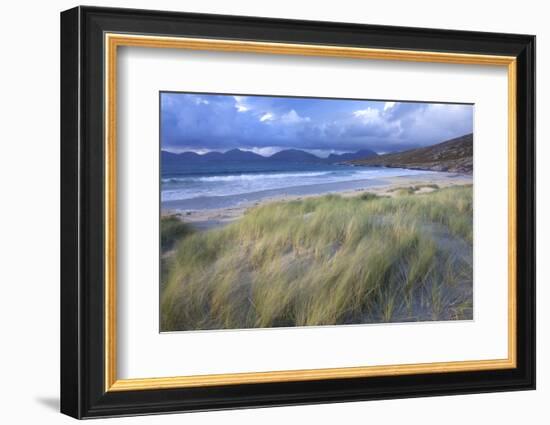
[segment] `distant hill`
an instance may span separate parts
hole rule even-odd
[[[166,151],[161,151],[161,159],[165,164],[176,165],[187,161],[200,162],[231,161],[246,161],[261,160],[265,158],[263,156],[247,151],[243,151],[238,149],[234,149],[224,153],[218,152],[210,152],[201,155],[194,152],[173,153]]]
[[[200,157],[201,156],[194,152],[186,152],[178,154],[165,151],[161,151],[161,160],[164,161],[169,162],[183,160],[191,160],[196,159]]]
[[[233,149],[222,154],[221,158],[226,160],[241,161],[252,161],[263,160],[264,157],[255,153],[248,151],[243,151],[239,149]]]
[[[201,155],[197,155],[199,156],[193,159],[195,160],[203,160],[210,161],[223,160],[224,158],[224,154],[219,152],[208,152],[208,153]],[[184,152],[182,155],[186,154]]]
[[[161,151],[161,159],[164,165],[178,165],[189,161],[203,163],[219,161],[229,161],[236,162],[241,161],[245,162],[276,161],[294,163],[340,163],[359,158],[368,158],[378,155],[373,151],[365,149],[354,153],[331,154],[326,158],[321,158],[315,155],[302,150],[294,149],[289,149],[280,151],[270,156],[264,156],[248,151],[237,149],[233,149],[224,153],[218,152],[211,152],[201,155],[194,152],[173,153],[166,151]]]
[[[352,153],[334,154],[330,154],[327,159],[328,162],[338,162],[349,161],[357,159],[364,159],[378,156],[378,154],[371,150],[365,149]]]
[[[454,172],[471,174],[473,170],[473,134],[468,134],[463,136],[434,145],[400,152],[381,155],[374,158],[366,158],[348,161],[348,163],[354,165],[379,166],[440,171]]]
[[[284,161],[286,162],[301,163],[322,162],[322,159],[310,153],[301,150],[293,149],[289,149],[280,151],[274,154],[269,157],[270,160]]]

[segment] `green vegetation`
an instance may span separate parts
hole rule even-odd
[[[431,184],[423,184],[405,187],[396,187],[388,190],[388,192],[396,192],[396,194],[400,196],[403,195],[409,195],[421,190],[421,189],[426,188],[436,190],[440,187],[436,184],[429,183]]]
[[[427,188],[437,190],[435,189],[439,189],[439,187],[437,184],[433,183],[429,183],[427,184],[423,184],[412,186],[414,191],[417,191],[423,188]]]
[[[161,217],[160,224],[161,246],[161,250],[163,253],[169,250],[174,246],[175,242],[183,237],[192,233],[193,229],[190,225],[183,223],[178,217],[174,215]]]
[[[293,201],[271,203],[248,210],[242,219],[225,227],[186,235],[175,247],[174,253],[167,260],[161,299],[161,330],[222,329],[262,327],[325,325],[427,320],[472,319],[472,189],[470,185],[390,198],[365,193],[355,197],[343,197],[332,195]]]
[[[369,192],[365,192],[360,195],[359,196],[360,199],[364,201],[368,201],[379,198],[379,196],[373,193]]]

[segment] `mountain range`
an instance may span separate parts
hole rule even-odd
[[[426,147],[408,150],[400,152],[387,154],[348,161],[347,163],[352,165],[371,166],[379,166],[440,171],[464,173],[469,174],[473,173],[473,134],[468,134],[463,136],[448,140],[438,144]]]
[[[224,153],[218,152],[211,152],[204,154],[198,154],[194,152],[190,152],[174,153],[162,150],[161,157],[163,164],[169,165],[173,165],[192,161],[193,163],[200,162],[214,162],[219,161],[246,162],[277,161],[291,163],[339,163],[356,159],[362,159],[376,157],[377,153],[371,150],[365,149],[353,153],[331,154],[326,158],[322,158],[305,151],[296,149],[289,149],[280,151],[270,156],[263,156],[253,152],[237,149],[233,149]]]

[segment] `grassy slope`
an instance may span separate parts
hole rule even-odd
[[[344,198],[333,195],[265,205],[249,210],[242,219],[223,228],[189,235],[180,241],[167,267],[169,271],[163,279],[161,325],[163,330],[209,329],[315,325],[445,319],[470,319],[472,311],[472,187],[459,187],[439,190],[428,194],[404,194],[395,198],[375,198],[371,196]]]
[[[471,173],[473,169],[473,135],[471,134],[457,138],[435,145],[401,152],[382,155],[372,158],[350,161],[350,163],[357,165],[379,165],[393,167],[424,169],[439,171],[447,171],[454,172]]]

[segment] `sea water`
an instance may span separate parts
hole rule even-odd
[[[274,162],[256,163],[235,162],[208,164],[201,163],[176,167],[161,172],[161,200],[164,207],[183,209],[221,208],[280,195],[305,195],[330,193],[367,187],[380,183],[385,178],[401,176],[410,176],[431,173],[426,171],[395,168],[371,167],[310,163],[285,163],[273,161]]]

